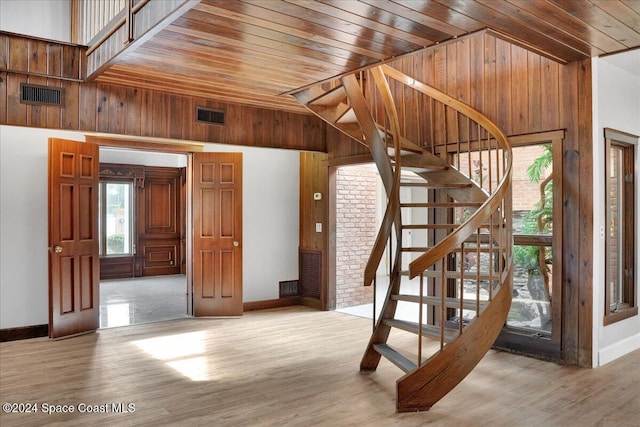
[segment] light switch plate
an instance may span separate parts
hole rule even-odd
[[[322,223],[317,223],[316,222],[315,227],[316,232],[321,233],[322,231]]]

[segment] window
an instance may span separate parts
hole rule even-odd
[[[100,181],[100,256],[134,255],[133,232],[133,182],[129,181]]]
[[[512,304],[506,326],[533,331],[542,336],[548,337],[552,332],[552,322],[553,318],[552,307],[554,259],[553,254],[554,197],[553,146],[549,143],[514,146],[513,151],[514,164],[512,177],[513,187],[514,267]]]
[[[635,159],[635,145],[638,141],[638,137],[605,128],[605,160],[606,193],[605,207],[606,211],[605,300],[605,310],[604,325],[638,314],[635,285],[637,274],[634,267],[637,241],[633,238],[636,234],[635,199],[636,183],[634,171]]]

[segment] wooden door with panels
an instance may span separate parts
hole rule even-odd
[[[242,153],[194,153],[193,159],[193,316],[228,316],[241,315],[243,311],[242,288]]]
[[[58,338],[93,331],[99,327],[99,249],[98,214],[99,170],[99,147],[95,144],[49,138],[49,224],[49,337]]]

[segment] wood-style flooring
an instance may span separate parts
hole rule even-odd
[[[0,426],[78,425],[141,426],[179,425],[194,426],[578,426],[640,426],[640,350],[598,369],[584,369],[556,364],[492,350],[462,383],[428,412],[395,414],[395,382],[403,373],[384,359],[375,373],[359,373],[359,362],[371,330],[371,320],[334,312],[325,312],[299,307],[285,309],[250,312],[239,318],[184,319],[102,330],[96,333],[58,341],[41,338],[0,344],[0,402],[38,404],[39,413],[0,413]],[[41,411],[48,405],[71,405],[74,413],[46,415]],[[414,337],[401,333],[390,340],[398,346],[409,349]],[[79,413],[84,405],[109,413]],[[121,405],[135,412],[114,412]]]

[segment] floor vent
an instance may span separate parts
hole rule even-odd
[[[298,287],[299,280],[290,280],[286,281],[279,281],[279,298],[289,297],[294,296],[299,296]]]
[[[20,86],[20,92],[21,96],[20,103],[39,105],[62,106],[62,88],[51,87],[34,85],[22,83]]]
[[[300,265],[299,296],[320,299],[321,295],[322,271],[322,252],[315,250],[300,249]]]
[[[220,110],[208,109],[201,107],[196,107],[196,112],[197,122],[202,123],[222,125],[226,124],[225,123],[225,112]]]

